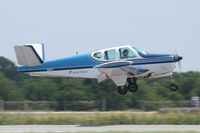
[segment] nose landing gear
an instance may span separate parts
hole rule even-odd
[[[177,91],[178,89],[178,85],[175,84],[173,78],[174,77],[171,77],[172,83],[170,86],[171,91]]]

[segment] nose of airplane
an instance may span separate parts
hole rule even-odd
[[[175,55],[174,59],[176,60],[174,61],[179,61],[183,59],[183,57],[178,55]]]
[[[178,59],[179,61],[183,59],[183,57],[182,56],[178,56]]]

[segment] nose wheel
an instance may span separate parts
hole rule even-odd
[[[178,90],[178,86],[174,83],[173,82],[170,86],[171,91],[177,91]]]

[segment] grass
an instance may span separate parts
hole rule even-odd
[[[186,125],[199,125],[200,123],[200,113],[178,113],[180,112],[172,113],[160,113],[156,112],[152,113],[140,112],[142,113],[132,112],[117,112],[97,113],[99,112],[91,113],[72,113],[74,112],[68,113],[38,113],[40,114],[32,113],[22,113],[18,112],[14,113],[10,113],[4,112],[5,113],[0,113],[0,125],[167,125],[172,124],[181,125],[185,124]]]
[[[169,131],[165,131],[167,132],[163,131],[151,132],[131,132],[123,131],[119,131],[113,132],[110,131],[106,132],[58,132],[61,133],[200,133],[200,132],[190,131],[181,132]],[[25,133],[42,133],[40,132],[22,132]],[[48,133],[58,133],[56,132],[45,132]],[[7,131],[6,133],[8,133]]]

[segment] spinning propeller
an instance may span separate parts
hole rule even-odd
[[[179,56],[177,50],[175,48],[176,57],[175,55],[175,60],[179,61],[178,62],[178,66],[181,79],[182,77],[182,69],[181,60],[184,58],[181,56]]]

